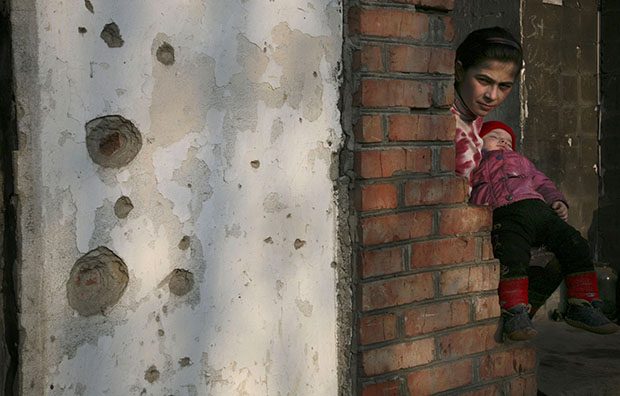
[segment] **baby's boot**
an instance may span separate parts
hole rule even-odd
[[[565,317],[566,322],[570,325],[579,328],[598,334],[609,334],[614,333],[618,330],[618,326],[609,320],[602,312],[603,301],[599,299],[593,299],[591,303],[586,300],[574,298],[568,298],[568,308]]]
[[[519,278],[515,279],[504,279],[500,280],[498,291],[500,303],[502,310],[501,316],[503,323],[503,332],[508,339],[515,340],[528,340],[533,338],[537,333],[528,314],[531,307],[528,303],[528,278]]]
[[[600,334],[610,334],[618,331],[618,326],[610,321],[602,312],[603,301],[599,297],[597,280],[595,272],[591,271],[589,272],[569,275],[565,279],[567,287],[568,301],[568,308],[565,317],[566,322],[572,326],[584,329],[588,331]]]
[[[503,331],[507,338],[513,340],[530,340],[536,336],[537,332],[528,314],[531,306],[523,303],[520,303],[508,309],[502,309]]]

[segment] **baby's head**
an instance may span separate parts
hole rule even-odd
[[[513,132],[510,127],[503,123],[498,121],[490,121],[484,123],[479,136],[483,138],[483,149],[488,151],[499,150],[510,151],[514,150],[515,144],[515,137]]]

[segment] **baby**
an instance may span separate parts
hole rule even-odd
[[[565,319],[568,324],[599,334],[611,334],[619,327],[607,319],[600,311],[603,303],[598,294],[598,287],[588,243],[577,230],[567,223],[568,207],[566,199],[553,183],[526,158],[513,150],[515,143],[514,132],[502,122],[493,121],[483,124],[480,135],[483,139],[482,159],[470,177],[472,188],[470,203],[482,205],[490,205],[493,209],[492,245],[495,258],[500,261],[500,280],[498,291],[504,324],[503,331],[507,338],[515,340],[526,340],[534,337],[536,332],[528,314],[528,280],[527,273],[530,260],[530,248],[543,245],[555,254],[561,265],[567,287],[568,307]]]

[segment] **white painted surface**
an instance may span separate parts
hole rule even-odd
[[[22,204],[23,260],[21,278],[22,325],[26,328],[22,348],[22,394],[60,395],[337,395],[336,306],[335,272],[331,265],[337,255],[336,212],[330,169],[338,164],[334,155],[342,141],[337,104],[341,36],[341,9],[338,1],[185,0],[172,2],[92,0],[94,15],[80,2],[29,0],[13,6],[15,32],[30,29],[37,37],[15,34],[16,62],[31,61],[30,67],[16,67],[21,140],[18,175]],[[102,244],[123,258],[129,269],[129,286],[119,302],[104,315],[83,318],[68,306],[65,281],[78,257]],[[92,163],[86,150],[84,124],[93,118],[116,113],[132,121],[143,134],[144,146],[132,163],[120,169],[106,169]],[[197,283],[190,293],[181,297],[170,294],[165,280],[175,267],[193,271]],[[118,25],[125,45],[110,49],[99,36],[104,25],[113,21]],[[122,194],[130,197],[135,208],[126,219],[115,218],[113,204]],[[158,62],[154,53],[164,41],[175,47],[175,63],[169,67]],[[151,384],[145,379],[145,372],[154,364],[161,376]],[[191,237],[190,249],[183,251],[177,245],[185,234]],[[294,247],[296,238],[306,242],[300,249]],[[249,164],[260,160],[258,169]],[[179,363],[189,357],[189,366]]]

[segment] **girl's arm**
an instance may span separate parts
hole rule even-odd
[[[545,200],[549,205],[553,205],[556,201],[561,201],[566,207],[568,210],[568,205],[567,201],[565,197],[559,190],[556,186],[545,174],[540,171],[528,160],[530,167],[531,177],[534,189],[543,196]]]

